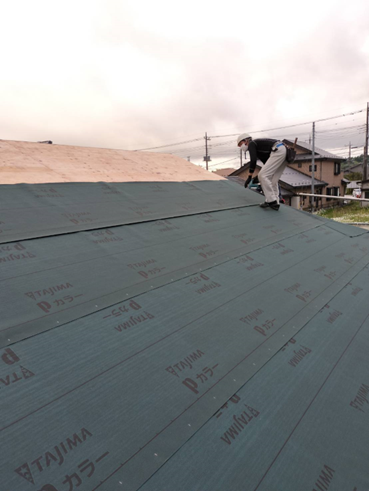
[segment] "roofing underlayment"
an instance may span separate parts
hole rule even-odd
[[[231,491],[364,490],[368,489],[369,312],[368,298],[369,232],[329,221],[284,206],[277,212],[258,208],[263,197],[228,180],[209,181],[141,183],[71,183],[0,186],[1,226],[0,243],[0,307],[1,479],[3,491],[112,491]]]

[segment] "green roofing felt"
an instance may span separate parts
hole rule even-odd
[[[120,184],[120,223],[112,227],[107,209],[101,209],[101,220],[108,221],[104,228],[85,226],[86,230],[63,233],[63,223],[49,231],[31,223],[32,239],[7,242],[0,246],[1,281],[0,392],[2,397],[0,467],[5,490],[116,490],[242,490],[287,491],[320,489],[362,489],[369,480],[367,439],[369,387],[366,353],[369,347],[368,296],[369,234],[363,229],[341,225],[282,206],[278,212],[258,208],[259,195],[226,182],[224,198],[217,183],[198,184],[217,208],[206,214],[205,201],[194,199],[190,184],[182,192],[182,199],[193,203],[185,216],[172,205],[179,188],[176,183],[159,183],[164,189],[160,203],[147,191],[156,213],[148,221],[133,223],[124,201],[133,184]],[[68,200],[79,199],[68,185],[63,183]],[[20,237],[22,231],[19,225],[11,232]]]
[[[369,270],[365,268],[322,309],[246,384],[230,400],[142,487],[142,491],[199,489],[204,490],[266,490],[270,491],[291,490],[363,490],[368,488],[368,470],[367,459],[369,448],[367,431],[369,388],[367,357],[369,346],[369,329],[368,310],[364,311],[365,290],[361,287],[368,282]]]
[[[154,182],[114,183],[60,183],[31,185],[27,184],[7,185],[0,185],[0,203],[1,215],[0,243],[100,228],[187,215],[195,213],[202,213],[258,203],[263,199],[255,193],[244,193],[242,197],[236,183],[221,180],[216,181],[176,182],[172,183]]]

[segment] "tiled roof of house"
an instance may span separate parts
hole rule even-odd
[[[308,151],[306,153],[298,154],[296,156],[296,160],[300,160],[309,159],[310,161],[312,154],[312,144],[307,142],[303,142],[297,141],[297,147]],[[346,159],[336,155],[323,149],[319,148],[315,145],[315,158],[319,158],[330,159],[337,161],[342,161]],[[292,146],[294,142],[292,140],[284,139],[283,141],[288,144]]]
[[[291,167],[287,166],[284,170],[280,179],[281,183],[284,183],[294,188],[305,187],[311,185],[311,177]],[[249,168],[250,162],[247,162],[243,167],[234,171],[230,176],[231,177],[237,176]],[[314,182],[316,186],[325,186],[328,184],[325,182],[314,178]]]
[[[287,166],[284,170],[281,177],[281,181],[290,186],[295,188],[300,187],[304,187],[312,185],[312,178],[294,168]],[[317,186],[323,186],[321,187],[327,186],[327,182],[314,178],[314,185]]]
[[[369,262],[369,232],[285,207],[276,212],[258,207],[263,198],[227,179],[181,182],[69,183],[0,185],[0,251],[0,391],[2,395],[0,465],[3,490],[82,491],[140,490],[147,491],[254,491],[322,489],[331,481],[337,488],[364,489],[369,480],[366,406],[369,390],[367,363],[369,344],[368,270]],[[12,153],[21,168],[30,155]],[[136,153],[137,167],[144,166],[147,157]],[[173,167],[179,181],[184,177]]]
[[[362,163],[350,167],[350,168],[345,169],[344,173],[347,174],[347,173],[356,172],[363,172],[363,165]]]
[[[233,168],[222,168],[212,172],[218,175],[223,177],[227,177],[234,172],[235,169]]]

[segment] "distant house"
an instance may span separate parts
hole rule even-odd
[[[369,179],[365,180],[364,179],[361,183],[362,194],[362,198],[364,198],[369,199]],[[369,206],[369,203],[367,202],[362,202],[362,206]]]
[[[220,169],[213,171],[213,173],[223,177],[227,177],[232,173],[233,173],[235,169],[233,168],[224,168]]]
[[[314,198],[318,207],[323,207],[332,202],[331,196],[344,196],[347,182],[341,169],[341,164],[345,159],[315,146],[315,157],[314,178],[318,179],[327,183],[325,190],[326,198]],[[312,173],[312,145],[305,142],[299,142],[296,146],[297,155],[295,161],[288,166],[295,169],[310,177]],[[286,144],[293,145],[293,140],[283,140]],[[317,190],[314,191],[318,194]]]
[[[357,173],[363,173],[363,163],[359,163],[359,164],[354,165],[348,168],[344,171],[344,174]]]
[[[361,181],[349,181],[349,183],[347,185],[347,189],[352,189],[361,188]]]

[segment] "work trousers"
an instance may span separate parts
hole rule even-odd
[[[286,147],[282,145],[278,147],[276,151],[271,153],[270,157],[262,168],[258,175],[259,180],[264,193],[266,202],[270,202],[277,201],[279,204],[279,192],[278,183],[281,176],[287,164],[286,157]]]

